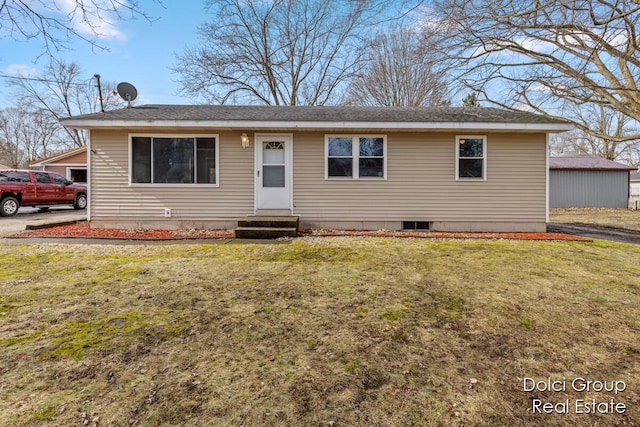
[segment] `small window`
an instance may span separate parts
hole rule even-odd
[[[132,152],[131,156],[132,172],[131,183],[151,183],[151,137],[132,137]]]
[[[386,138],[383,136],[354,136],[326,136],[326,152],[327,156],[326,165],[326,178],[353,178],[351,179],[386,178]]]
[[[375,137],[377,138],[359,138],[359,177],[376,177],[380,178],[384,176],[384,143],[383,138]]]
[[[353,177],[353,137],[328,137],[328,176],[333,177]]]
[[[486,136],[458,136],[456,139],[456,180],[486,180]]]
[[[29,183],[30,181],[29,172],[9,171],[2,171],[0,174],[0,182],[14,182]]]
[[[60,185],[65,185],[67,182],[67,180],[62,176],[56,173],[52,173],[51,175],[55,184]]]
[[[196,158],[197,162],[196,167],[197,172],[196,183],[201,184],[216,184],[216,138],[196,138]]]
[[[72,169],[68,169],[68,175],[71,181],[78,183],[86,183],[87,181],[87,169],[75,168],[70,168]]]
[[[286,169],[285,146],[285,141],[262,141],[262,184],[263,188],[284,188],[286,185]]]
[[[35,174],[36,180],[38,183],[45,184],[51,184],[51,180],[49,174],[42,172],[36,172]]]
[[[154,184],[217,184],[217,138],[213,136],[204,137],[168,136],[131,136],[131,183]]]

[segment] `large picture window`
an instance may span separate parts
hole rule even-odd
[[[379,178],[386,179],[386,138],[383,136],[347,136],[326,136],[326,178],[347,178],[356,179]]]
[[[198,136],[194,137],[178,136],[131,136],[131,184],[217,184],[217,136]]]
[[[486,136],[458,136],[456,139],[456,179],[461,180],[482,180],[486,179]]]

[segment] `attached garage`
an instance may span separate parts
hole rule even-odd
[[[627,208],[629,197],[629,174],[636,169],[620,163],[601,158],[581,156],[582,157],[550,157],[549,162],[549,207],[554,208],[583,207]]]
[[[87,183],[87,146],[82,146],[45,158],[34,161],[29,166],[32,168],[38,168],[45,171],[56,172],[75,182],[83,183]]]

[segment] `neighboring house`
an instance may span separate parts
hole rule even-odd
[[[584,156],[577,157],[551,157],[549,161],[550,175],[550,208],[581,207],[627,208],[629,200],[629,172],[636,169],[623,164],[601,158]]]
[[[75,182],[83,183],[87,183],[87,146],[82,146],[58,154],[34,161],[29,166],[32,168],[39,168],[42,170],[56,172]]]
[[[489,108],[387,108],[355,107],[148,105],[69,118],[61,121],[66,127],[90,130],[89,157],[90,206],[89,219],[93,227],[196,228],[232,228],[246,215],[298,215],[302,227],[354,229],[418,229],[469,231],[545,231],[547,219],[547,156],[548,134],[572,129],[568,123],[525,112],[512,112]]]
[[[630,175],[630,195],[634,197],[640,197],[640,172],[631,172]]]
[[[636,209],[640,209],[640,172],[630,172],[630,207]]]

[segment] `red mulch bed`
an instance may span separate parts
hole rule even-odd
[[[559,233],[544,232],[546,233],[518,232],[458,232],[426,231],[422,232],[414,231],[400,231],[380,230],[374,231],[352,230],[323,230],[306,230],[304,234],[319,236],[354,236],[387,237],[422,238],[441,239],[487,239],[492,240],[503,239],[526,240],[553,240],[576,241],[593,241],[590,239],[579,236]]]
[[[26,231],[7,236],[13,238],[46,237],[65,238],[119,239],[134,240],[173,240],[196,239],[218,239],[233,238],[233,231],[212,229],[212,230],[191,229],[179,230],[116,229],[110,228],[91,228],[88,223],[77,223],[79,224],[61,225],[42,229]]]
[[[216,229],[210,230],[198,229],[176,230],[161,230],[92,228],[86,223],[79,223],[17,233],[7,237],[18,238],[41,237],[68,238],[120,239],[135,240],[174,240],[197,239],[228,239],[234,237],[233,231]],[[378,237],[420,238],[443,239],[502,239],[537,240],[591,241],[583,237],[558,233],[530,233],[448,232],[432,232],[377,230],[378,231],[346,230],[310,229],[301,231],[301,236],[355,236]]]

